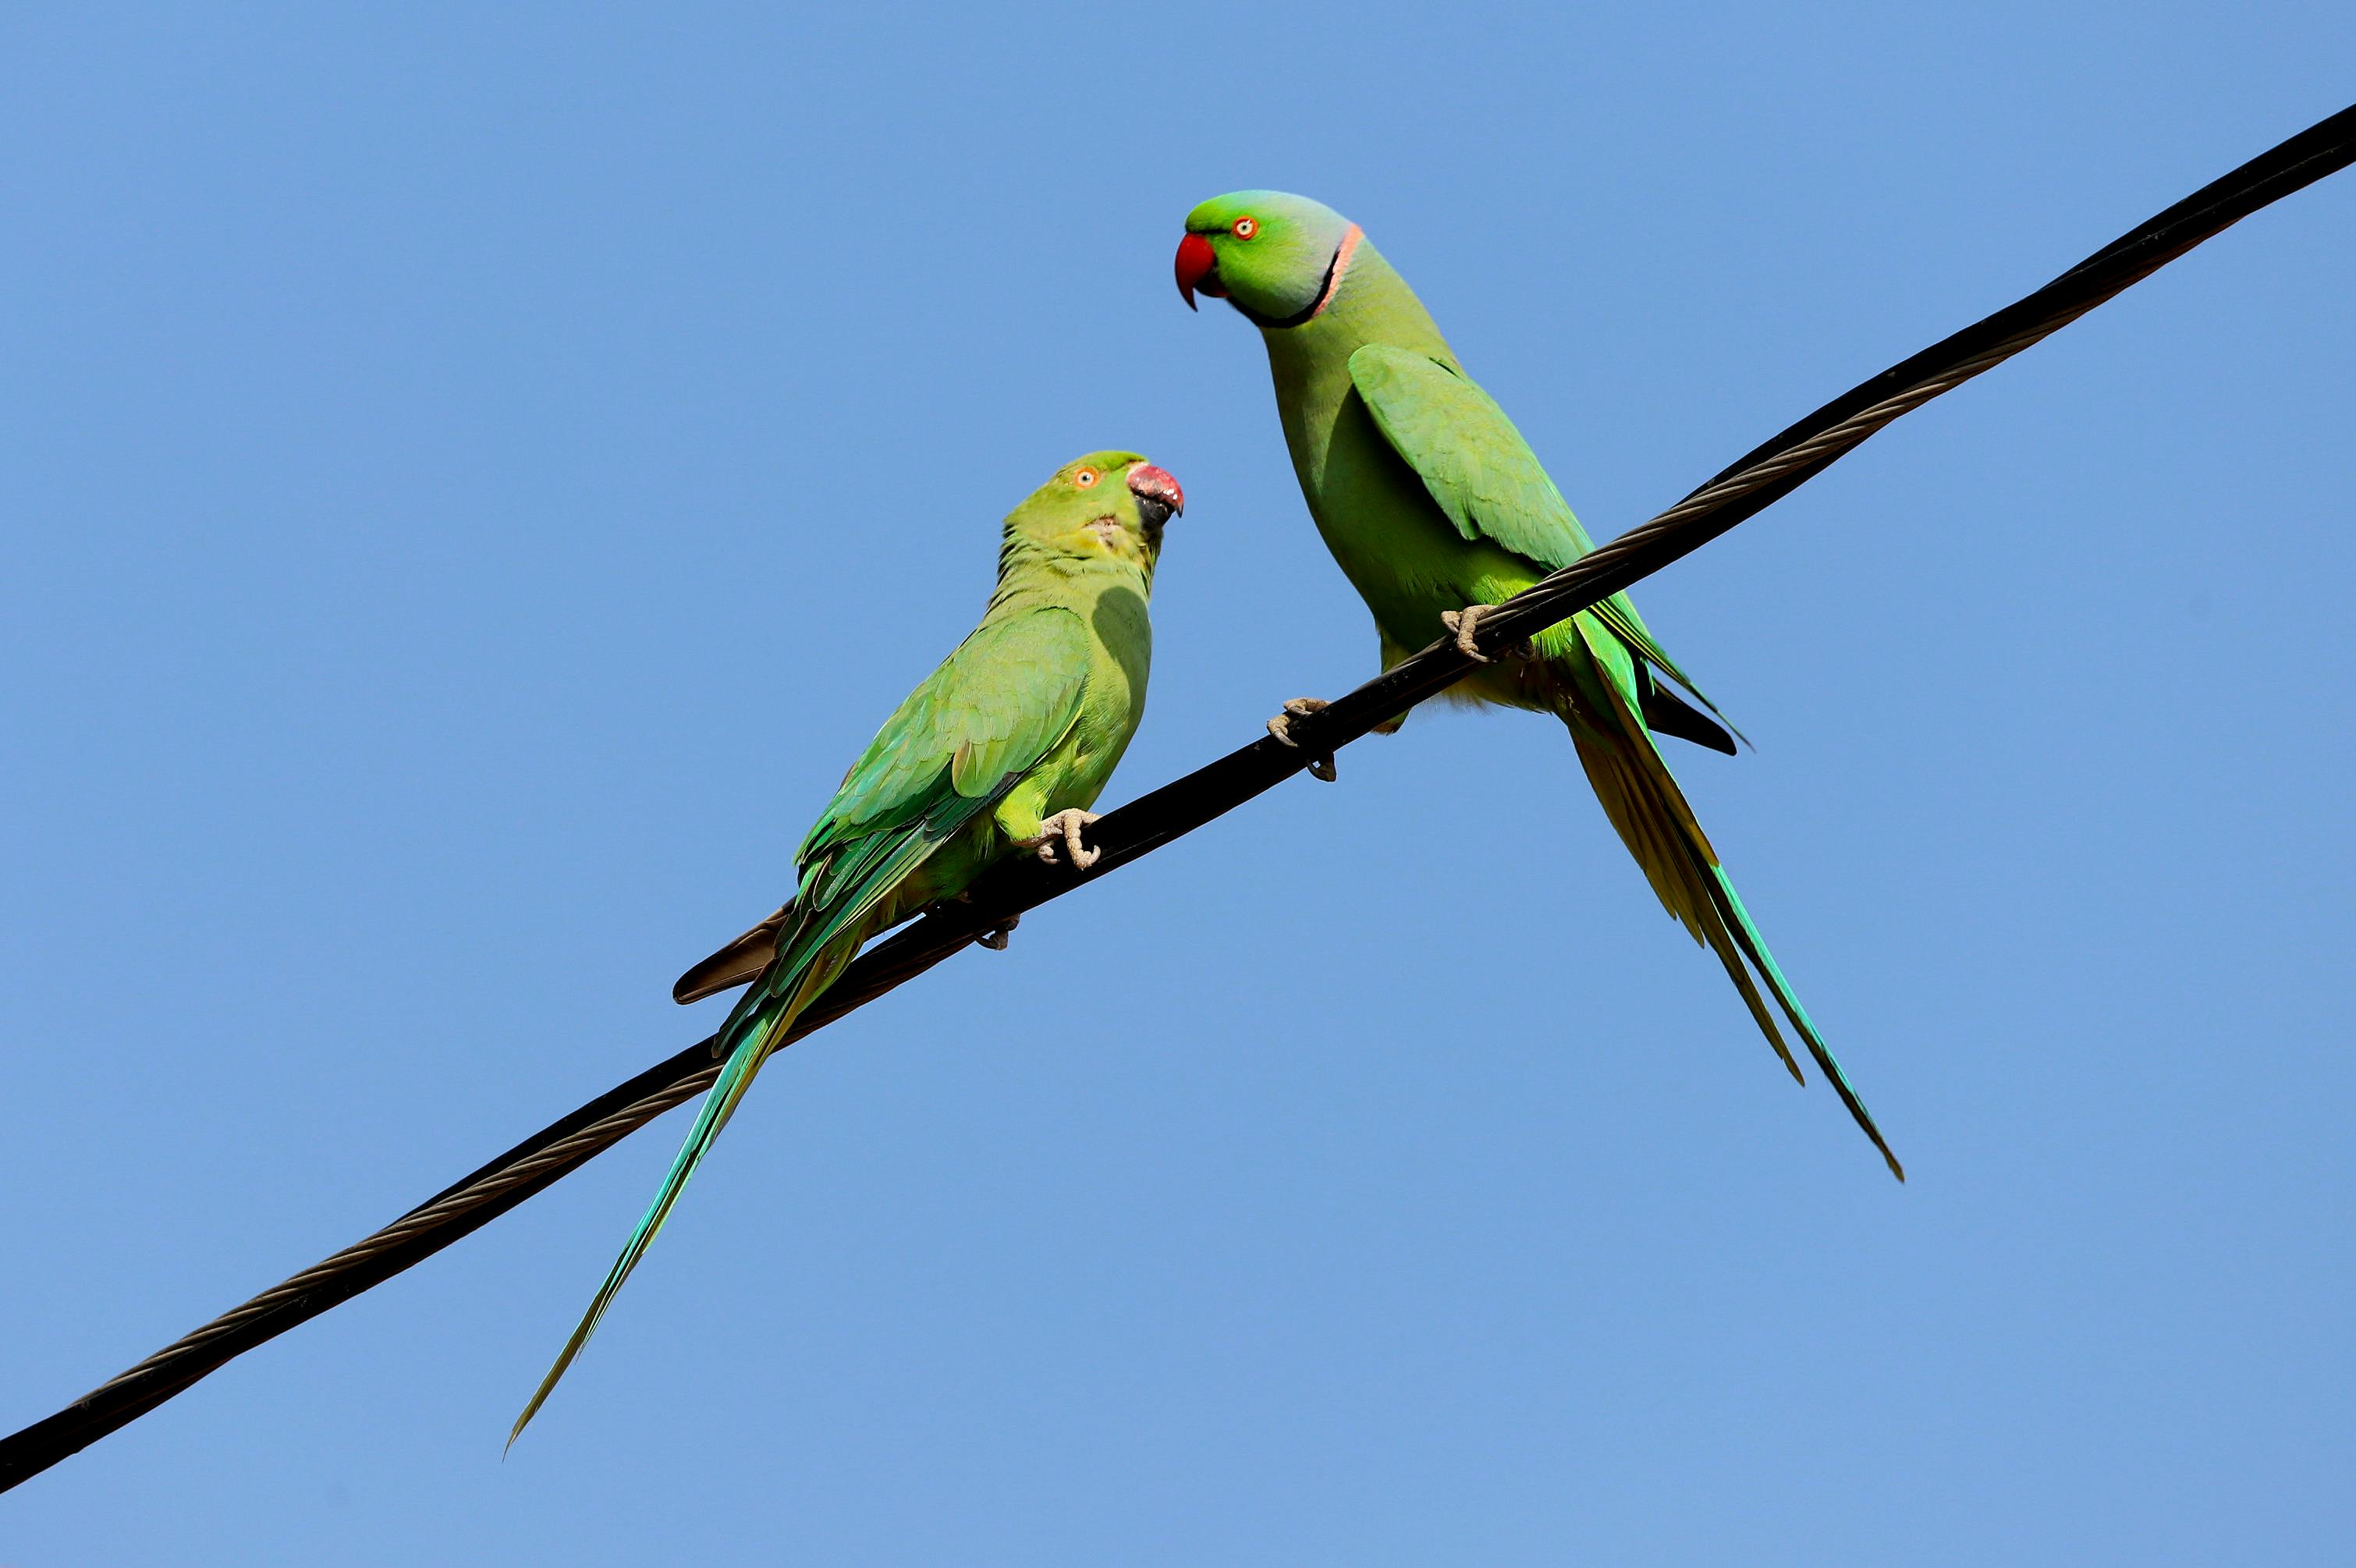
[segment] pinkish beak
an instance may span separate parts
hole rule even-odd
[[[1160,507],[1165,515],[1183,513],[1184,502],[1183,491],[1174,478],[1165,470],[1146,461],[1130,465],[1125,479],[1128,487],[1144,507]]]

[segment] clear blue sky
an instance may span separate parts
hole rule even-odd
[[[2351,660],[2356,176],[2256,217],[2040,349],[1925,411],[1638,596],[1656,628],[1760,744],[1740,760],[1675,752],[1704,821],[1914,1175],[1897,1187],[1822,1087],[1789,1084],[1712,963],[1656,909],[1546,721],[1436,712],[1029,922],[775,1063],[589,1354],[504,1464],[499,1442],[670,1156],[676,1116],[428,1265],[296,1332],[0,1502],[0,1563],[2329,1563],[2351,1530]],[[810,7],[17,8],[0,26],[7,308],[0,312],[2,1189],[10,1197],[0,1426],[34,1419],[712,1026],[667,1000],[672,976],[787,891],[791,845],[859,745],[978,613],[1003,510],[1072,455],[1131,445],[1186,485],[1160,584],[1154,698],[1112,802],[1250,738],[1278,701],[1370,673],[1369,624],[1305,521],[1249,328],[1173,297],[1168,260],[1188,206],[1241,185],[1306,190],[1356,217],[1408,274],[1599,535],[1625,530],[1818,401],[2050,277],[2141,218],[2356,97],[2356,19],[2314,5],[1816,7],[1804,17],[1678,6],[1509,21],[1362,6],[909,16]]]

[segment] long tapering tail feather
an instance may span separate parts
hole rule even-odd
[[[1875,1122],[1786,980],[1721,865],[1711,865],[1712,890],[1719,897],[1720,916],[1731,929],[1748,958],[1765,979],[1777,1002],[1858,1125],[1871,1140],[1898,1180],[1905,1181],[1904,1169],[1885,1141]]]
[[[1901,1166],[1777,964],[1633,705],[1607,670],[1598,670],[1618,733],[1603,733],[1570,714],[1565,714],[1589,779],[1609,817],[1665,907],[1717,955],[1762,1033],[1795,1079],[1805,1081],[1752,977],[1753,970],[1851,1114],[1900,1181],[1906,1179]]]
[[[726,1059],[648,1209],[642,1217],[578,1325],[512,1427],[507,1444],[511,1447],[594,1332],[616,1295],[663,1227],[682,1191],[728,1122],[759,1070],[805,1008],[831,983],[858,948],[862,932],[856,929],[823,945],[799,975],[776,974],[756,981],[720,1033]]]

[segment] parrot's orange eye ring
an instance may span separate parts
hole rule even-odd
[[[1093,488],[1098,481],[1099,476],[1096,470],[1084,467],[1076,471],[1073,477],[1073,482],[1076,488],[1083,489]]]
[[[1237,218],[1231,228],[1231,231],[1237,240],[1249,241],[1255,237],[1259,227],[1256,219],[1248,214]]]

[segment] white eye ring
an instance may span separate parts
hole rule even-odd
[[[1232,226],[1231,232],[1239,240],[1248,241],[1255,237],[1259,228],[1256,219],[1248,215],[1237,218]]]
[[[1073,482],[1076,488],[1083,489],[1093,488],[1098,481],[1099,476],[1096,470],[1089,468],[1081,468],[1073,475]]]

